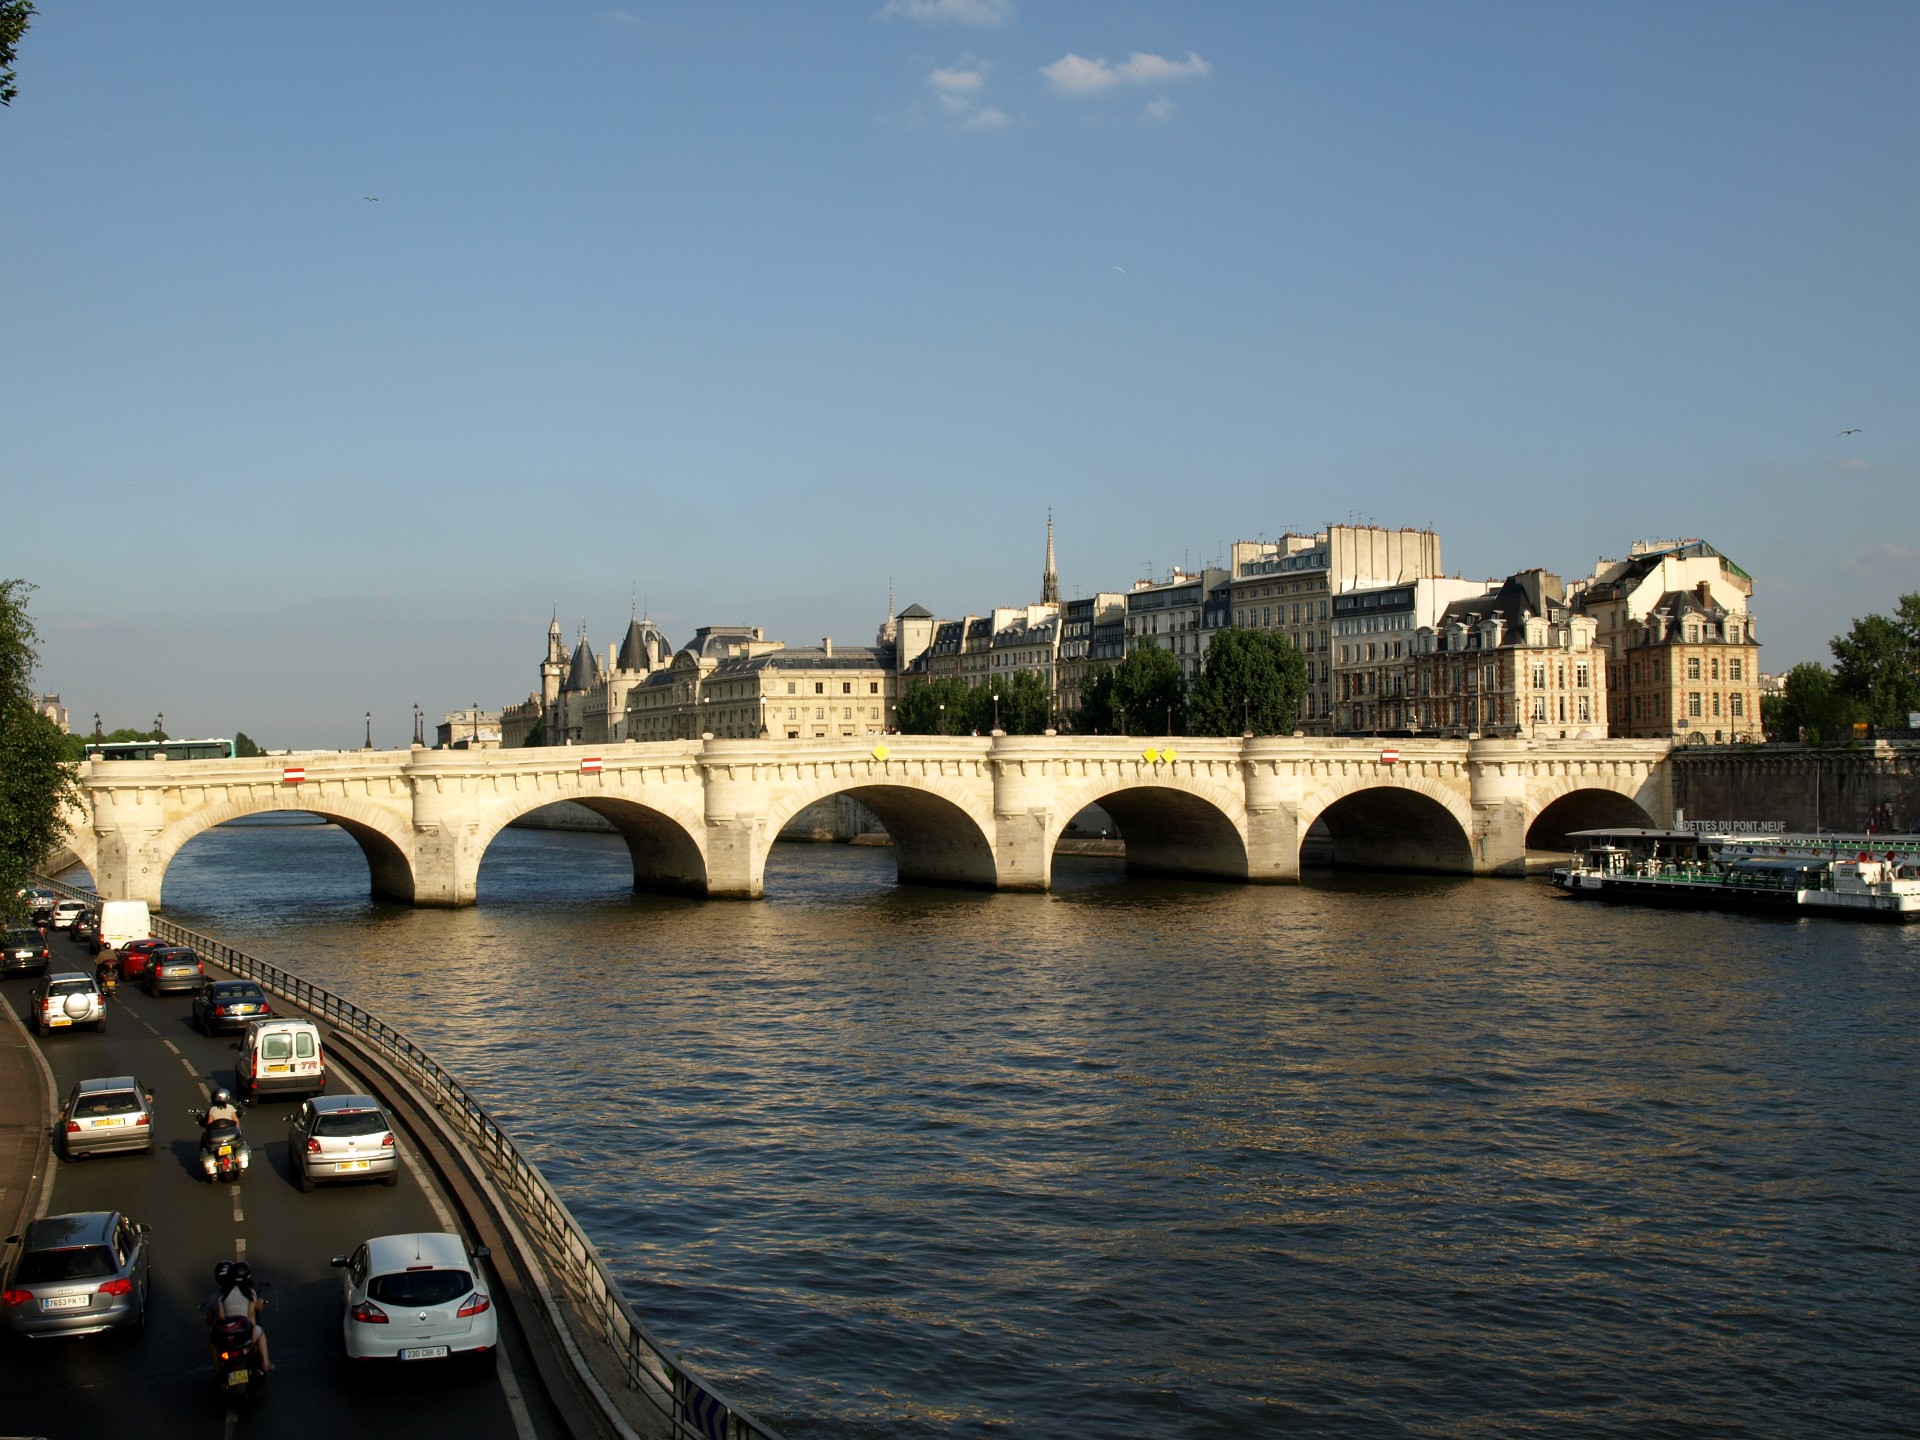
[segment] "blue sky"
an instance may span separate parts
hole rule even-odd
[[[1230,541],[1351,519],[1438,527],[1449,569],[1480,577],[1540,564],[1572,576],[1643,536],[1705,536],[1753,573],[1767,668],[1825,656],[1826,639],[1920,584],[1917,272],[1920,9],[1909,4],[1237,4],[932,0],[857,3],[155,5],[47,0],[19,51],[20,98],[0,115],[0,247],[9,280],[0,331],[0,572],[35,580],[43,673],[77,716],[298,745],[357,745],[369,708],[380,743],[404,742],[414,701],[432,711],[525,697],[553,608],[603,650],[625,625],[633,586],[677,644],[702,623],[755,623],[795,643],[870,639],[889,594],[945,615],[1036,599],[1049,504],[1069,596],[1216,557]]]

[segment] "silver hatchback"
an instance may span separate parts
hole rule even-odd
[[[60,1114],[58,1128],[67,1159],[77,1161],[95,1154],[138,1150],[152,1155],[155,1149],[152,1115],[152,1091],[132,1076],[85,1079],[76,1084]]]
[[[303,1103],[289,1118],[288,1153],[296,1181],[303,1192],[311,1192],[317,1183],[378,1180],[389,1188],[398,1184],[397,1144],[389,1119],[375,1098],[364,1095],[317,1096]]]
[[[19,1338],[69,1337],[116,1330],[138,1333],[144,1330],[149,1283],[148,1227],[109,1210],[48,1217],[32,1222],[23,1234],[6,1237],[9,1249],[18,1249],[0,1296],[0,1328]]]

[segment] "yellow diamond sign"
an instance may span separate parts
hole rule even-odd
[[[890,752],[884,744],[874,746],[870,754],[875,760],[884,761],[888,756]]]

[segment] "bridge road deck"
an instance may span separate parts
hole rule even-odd
[[[525,1360],[509,1307],[501,1307],[502,1363],[477,1374],[413,1367],[369,1377],[350,1370],[341,1350],[339,1277],[328,1261],[374,1235],[460,1228],[446,1203],[422,1187],[423,1167],[405,1163],[398,1186],[337,1186],[300,1194],[288,1168],[285,1126],[294,1101],[266,1101],[246,1112],[243,1124],[255,1157],[239,1186],[210,1185],[198,1175],[196,1127],[186,1112],[205,1103],[204,1086],[233,1085],[231,1036],[203,1037],[190,1025],[190,996],[151,997],[125,984],[108,1004],[107,1033],[57,1033],[38,1043],[54,1074],[56,1105],[80,1078],[133,1073],[156,1092],[157,1153],[101,1156],[76,1164],[56,1159],[47,1213],[113,1208],[151,1226],[152,1277],[146,1335],[0,1345],[0,1432],[16,1436],[69,1437],[301,1437],[332,1434],[457,1435],[484,1440],[526,1440],[565,1433]],[[232,1419],[212,1387],[201,1311],[216,1261],[239,1256],[272,1286],[264,1322],[277,1372],[252,1411]],[[85,949],[55,934],[52,968],[90,968]],[[19,1019],[33,981],[11,978],[0,993]],[[0,1049],[27,1052],[20,1027],[0,1019]],[[348,1093],[359,1083],[332,1058],[329,1093]],[[9,1209],[27,1177],[8,1175],[4,1187]],[[403,1158],[415,1152],[402,1133]]]

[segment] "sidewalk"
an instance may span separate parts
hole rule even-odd
[[[49,1139],[51,1102],[45,1065],[18,1016],[11,990],[3,1001],[8,1014],[0,1023],[0,1227],[0,1236],[17,1234],[37,1214],[44,1182],[52,1161]]]

